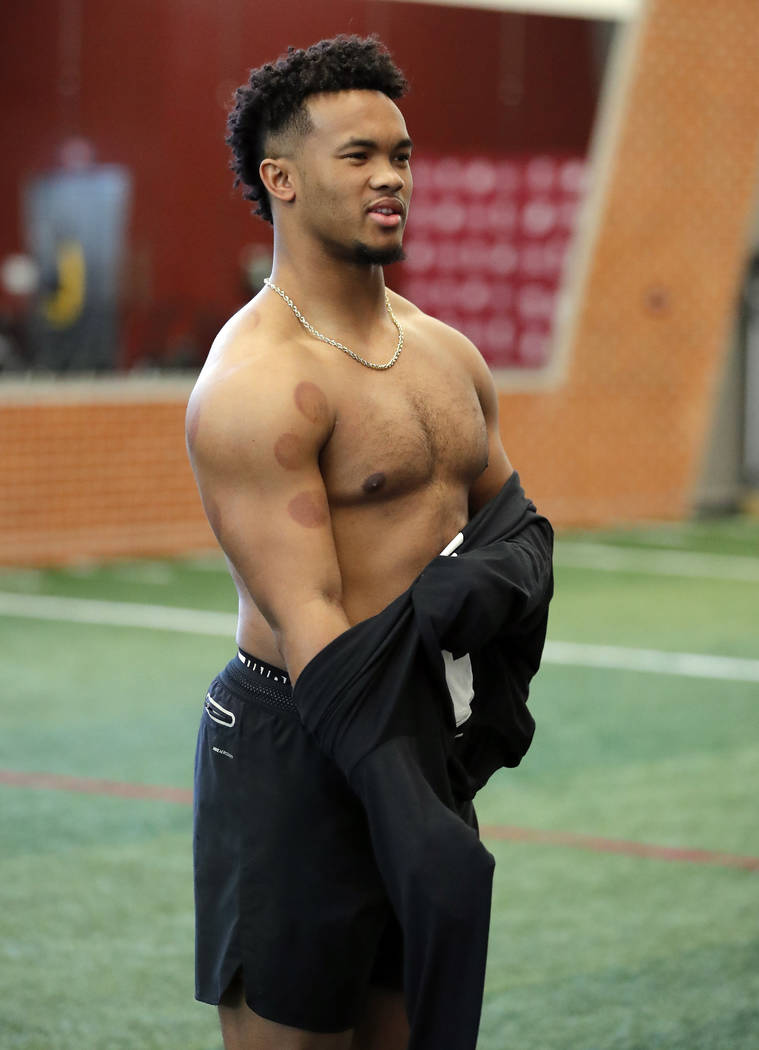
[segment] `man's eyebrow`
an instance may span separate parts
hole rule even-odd
[[[349,148],[358,147],[375,150],[379,148],[378,143],[374,140],[353,137],[342,143],[338,148],[339,151]],[[393,150],[404,149],[411,149],[413,145],[411,138],[405,138],[398,141]]]

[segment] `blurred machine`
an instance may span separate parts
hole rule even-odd
[[[30,179],[24,189],[24,224],[28,250],[40,274],[37,294],[29,321],[29,339],[33,368],[56,372],[104,371],[116,367],[119,351],[118,305],[130,191],[130,175],[120,166],[95,164],[93,148],[82,139],[67,140],[60,152],[60,167]]]

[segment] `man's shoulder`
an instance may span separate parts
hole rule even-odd
[[[289,340],[282,332],[264,306],[256,297],[230,317],[217,334],[210,348],[201,376],[210,375],[217,381],[222,381],[230,371],[249,370],[270,371],[271,367],[287,361],[292,354],[283,353]]]
[[[212,344],[194,390],[194,396],[210,397],[225,396],[261,399],[274,394],[281,388],[289,389],[298,382],[311,379],[318,373],[318,364],[299,340],[292,338],[271,316],[265,308],[254,299],[230,318],[219,332]]]
[[[441,353],[455,356],[465,365],[479,372],[482,367],[487,367],[480,352],[474,343],[463,333],[437,318],[423,311],[413,303],[396,293],[391,294],[391,303],[399,318],[409,332],[428,342],[433,342],[439,349]]]
[[[192,444],[199,434],[191,422],[201,416],[209,422],[203,430],[210,440],[220,430],[238,440],[253,440],[272,429],[287,429],[289,422],[315,415],[317,406],[328,423],[329,399],[314,359],[298,342],[285,336],[256,304],[254,300],[231,318],[220,331],[213,343],[190,397],[187,413],[188,441]]]

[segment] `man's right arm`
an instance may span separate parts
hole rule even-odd
[[[262,379],[261,370],[244,365],[222,377],[201,381],[191,397],[187,415],[187,439],[190,456],[208,519],[221,545],[273,631],[293,683],[313,655],[350,626],[342,605],[342,586],[325,487],[317,460],[335,422],[325,395],[318,385],[278,370]]]

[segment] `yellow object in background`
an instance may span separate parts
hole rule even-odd
[[[58,288],[55,293],[48,297],[43,304],[43,312],[47,320],[52,326],[64,328],[74,324],[82,314],[85,300],[86,286],[86,271],[84,254],[82,246],[78,241],[68,240],[59,243],[57,253]]]

